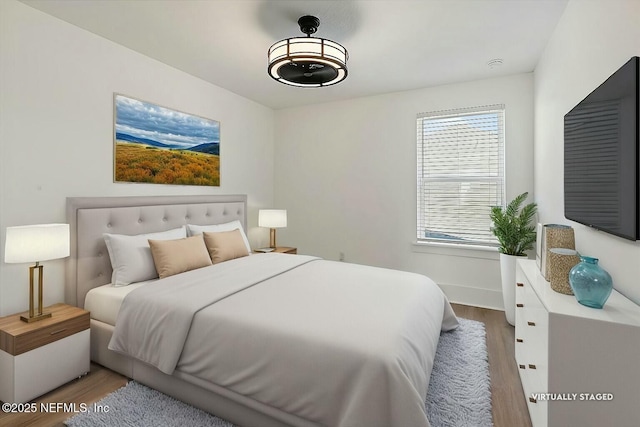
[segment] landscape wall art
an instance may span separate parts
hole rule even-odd
[[[119,182],[127,182],[186,185],[220,186],[220,122],[181,112],[114,93],[114,181]]]

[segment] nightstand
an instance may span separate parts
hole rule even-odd
[[[273,252],[277,253],[296,254],[297,254],[297,248],[293,247],[276,247]]]
[[[0,318],[0,392],[0,400],[4,402],[26,402],[90,371],[90,320],[88,311],[64,304],[55,304],[43,310],[52,313],[51,318],[31,323],[20,321],[20,314]]]
[[[275,249],[266,253],[280,253],[293,254],[297,254],[297,248],[293,247],[276,247]],[[252,251],[255,253],[262,253],[264,252],[257,250]]]

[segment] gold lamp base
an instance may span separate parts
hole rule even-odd
[[[29,323],[46,319],[51,317],[51,313],[43,313],[42,309],[43,307],[43,266],[36,262],[36,265],[29,268],[29,309],[28,316],[24,315],[20,316],[21,321]],[[38,301],[37,314],[34,308],[34,271],[38,270]]]
[[[43,320],[52,316],[51,313],[41,313],[43,314],[38,314],[33,316],[33,317],[26,316],[24,315],[20,316],[20,320],[25,322],[30,323],[37,321]]]

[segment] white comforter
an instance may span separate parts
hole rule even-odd
[[[457,327],[457,320],[445,296],[429,278],[411,273],[321,260],[315,257],[261,253],[166,278],[131,292],[123,302],[109,348],[148,363],[169,374],[176,370],[226,388],[260,402],[320,425],[357,427],[428,426],[424,402],[440,331]]]

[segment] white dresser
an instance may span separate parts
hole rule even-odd
[[[540,273],[534,260],[517,260],[516,294],[515,356],[533,427],[600,427],[604,426],[627,427],[640,426],[640,307],[614,290],[603,309],[593,309],[580,305],[574,297],[554,292]]]

